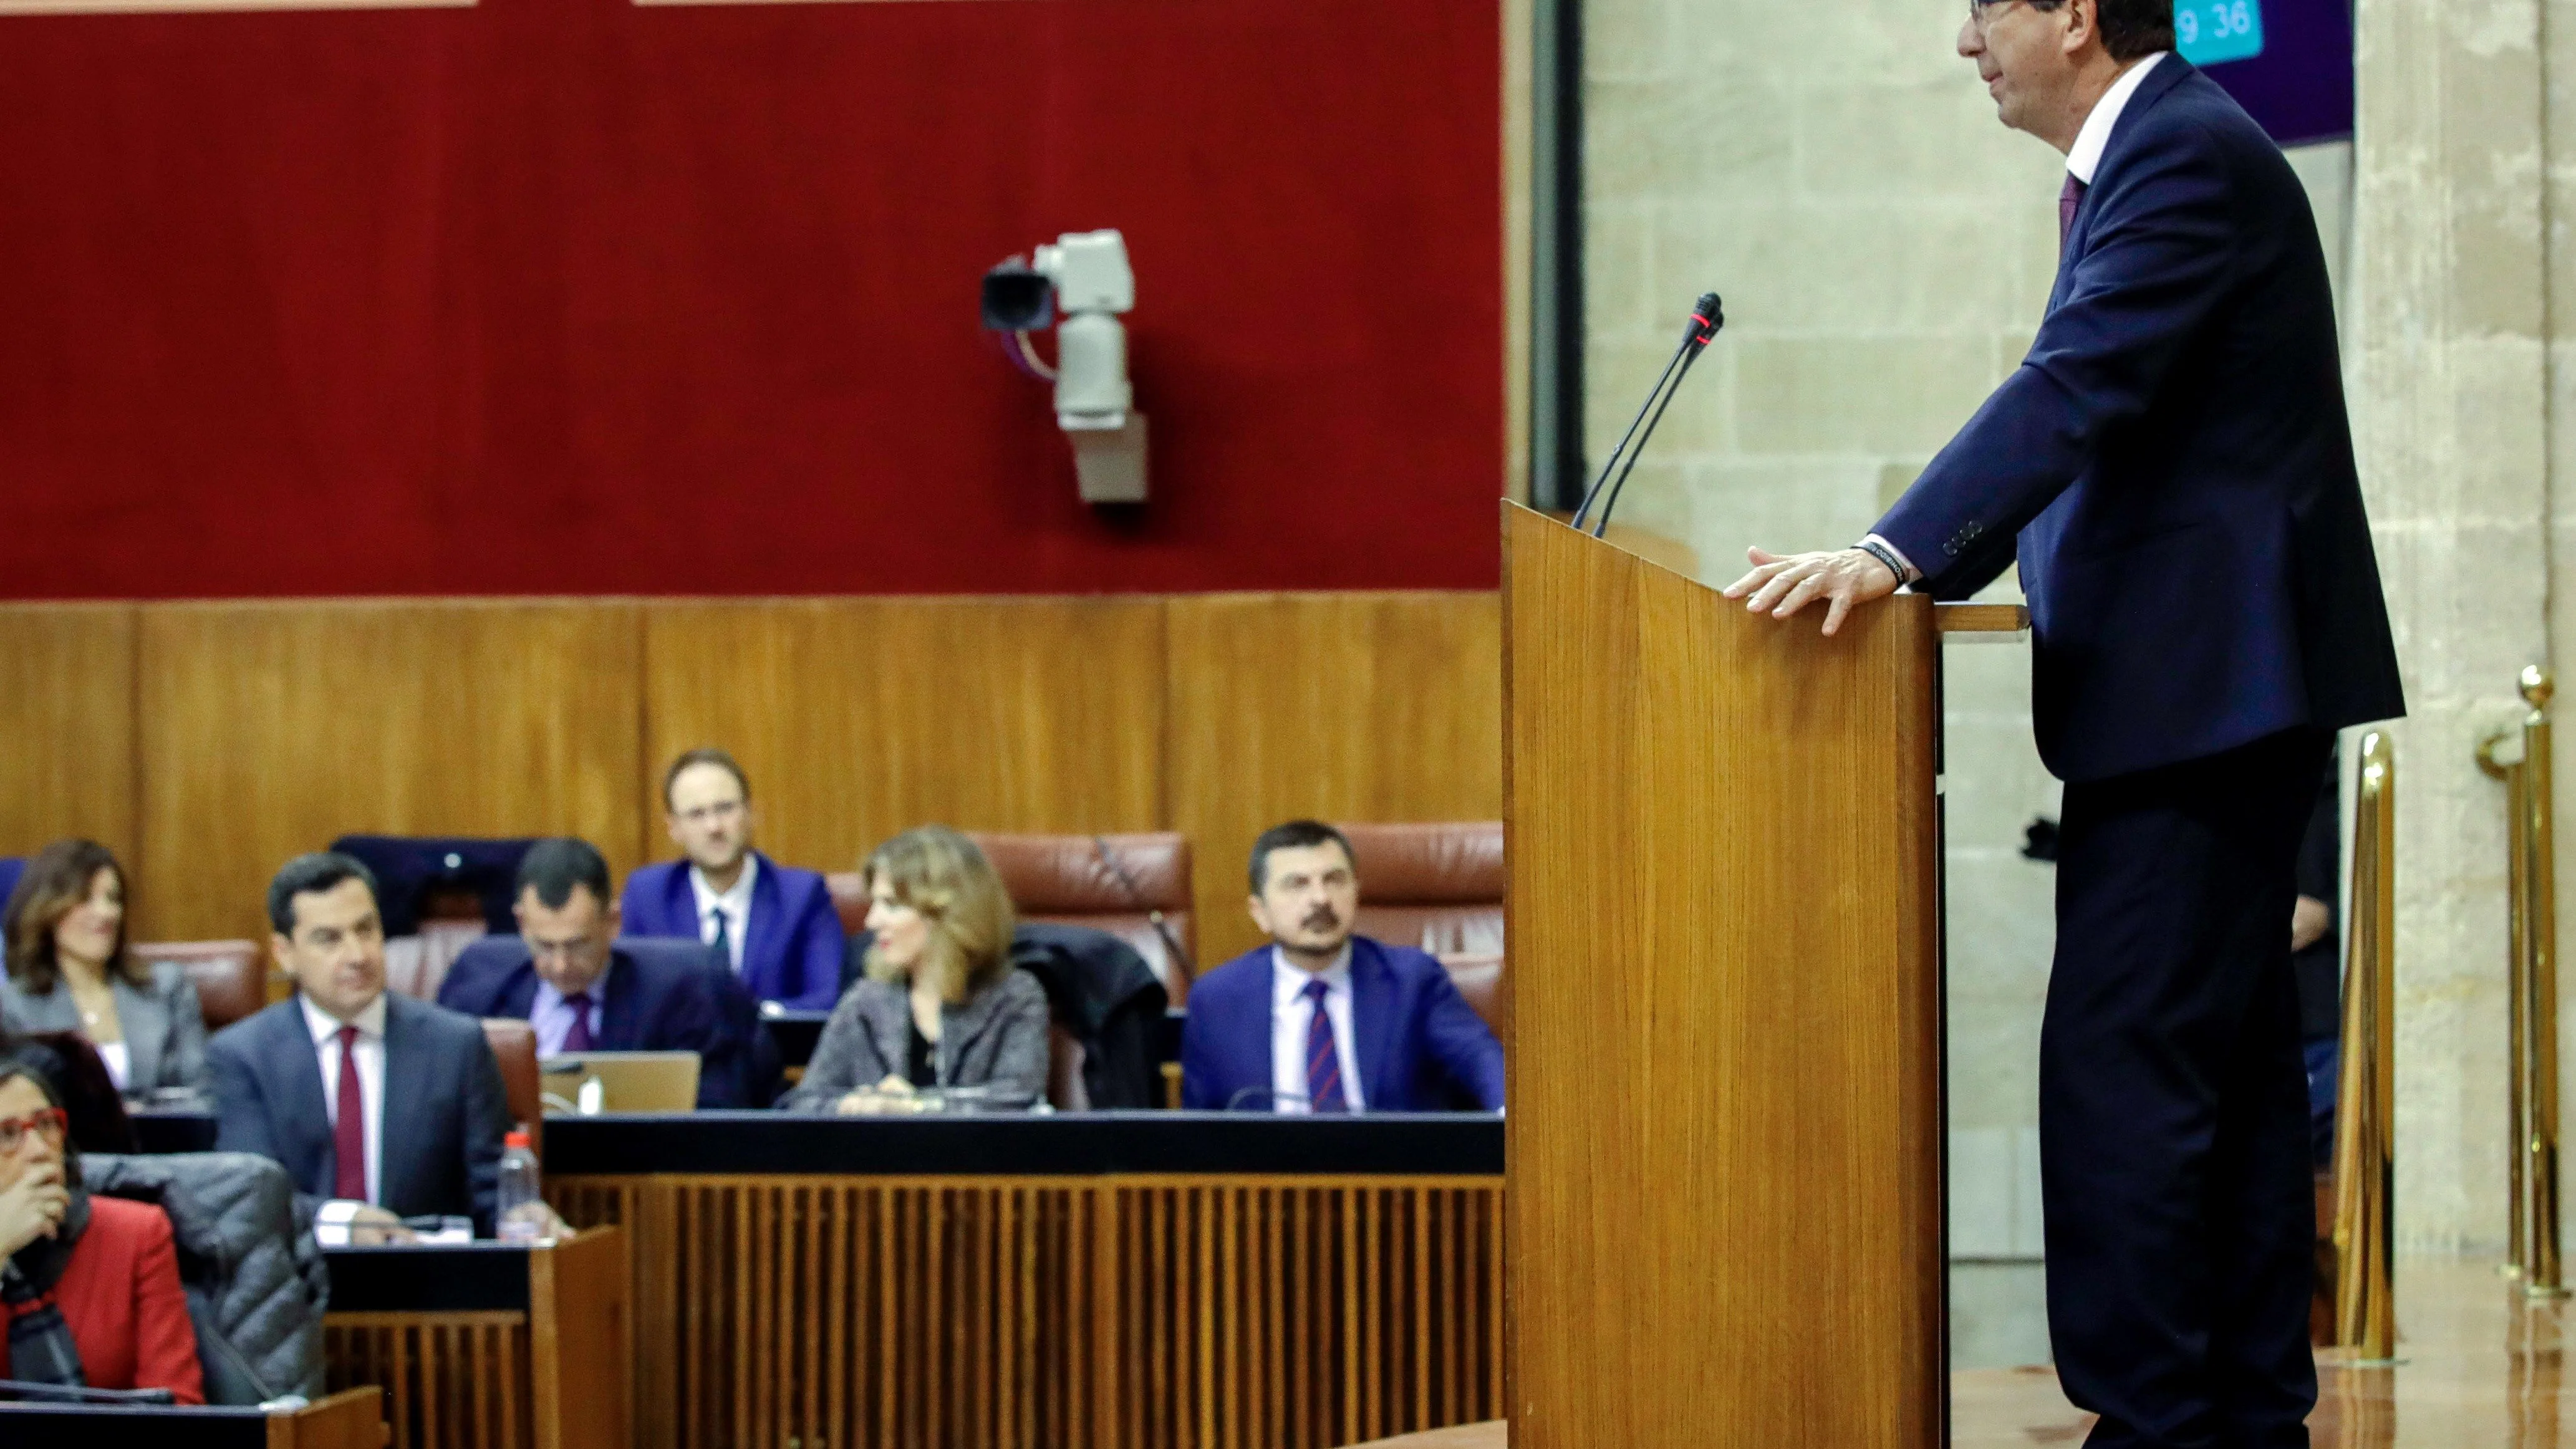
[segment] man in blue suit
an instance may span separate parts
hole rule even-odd
[[[666,830],[685,855],[682,861],[647,866],[630,875],[621,904],[624,928],[629,935],[690,937],[720,948],[754,997],[796,1009],[829,1010],[836,1002],[845,946],[844,931],[823,878],[815,872],[780,865],[751,847],[756,817],[746,775],[729,754],[716,748],[693,749],[676,758],[665,775]]]
[[[518,870],[517,935],[479,939],[458,956],[440,987],[439,1004],[471,1016],[521,1018],[533,1025],[541,1058],[588,1051],[692,1051],[701,1058],[698,1105],[709,1109],[750,1106],[746,1030],[755,1010],[722,957],[703,943],[653,939],[616,940],[619,912],[612,902],[609,868],[600,853],[585,841],[562,837],[531,845]]]
[[[1353,935],[1359,888],[1348,841],[1328,824],[1300,820],[1269,829],[1256,842],[1250,859],[1251,914],[1273,943],[1222,965],[1192,983],[1182,1045],[1184,1106],[1229,1111],[1246,1106],[1284,1113],[1437,1111],[1465,1105],[1497,1112],[1504,1106],[1504,1064],[1501,1046],[1432,955]]]
[[[498,1066],[477,1020],[385,990],[384,935],[374,879],[363,862],[326,852],[298,857],[280,870],[268,893],[273,955],[297,983],[297,994],[227,1028],[210,1040],[206,1057],[219,1112],[217,1148],[266,1156],[286,1167],[302,1195],[325,1200],[317,1218],[327,1241],[349,1234],[401,1237],[397,1216],[470,1216],[481,1235],[493,1232],[498,1164],[509,1119]]]
[[[1826,629],[1905,582],[1945,599],[1970,595],[2017,558],[2033,624],[2033,713],[2041,756],[2066,783],[2058,858],[2058,938],[2041,1039],[2041,1140],[2050,1323],[2058,1373],[2073,1403],[2102,1415],[2090,1445],[2303,1446],[2316,1383],[2307,1338],[2313,1228],[2298,1001],[2289,948],[2297,847],[2336,728],[2402,713],[2401,685],[2350,445],[2323,254],[2301,186],[2271,141],[2218,86],[2173,53],[2172,0],[1975,0],[1957,48],[1977,64],[2004,121],[2065,151],[2061,267],[2030,354],[1858,546],[1789,557],[1753,550],[1754,569],[1727,592],[1781,618],[1822,600]]]

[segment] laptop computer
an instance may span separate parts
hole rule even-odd
[[[539,1062],[544,1110],[551,1115],[592,1115],[603,1112],[634,1113],[690,1112],[696,1107],[701,1064],[698,1053],[687,1051],[598,1051],[547,1058]]]

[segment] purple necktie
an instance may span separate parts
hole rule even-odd
[[[2078,208],[2088,185],[2069,171],[2059,198],[2061,249],[2062,256]]]
[[[1308,1032],[1306,1074],[1310,1110],[1315,1113],[1341,1113],[1347,1111],[1333,1029],[1325,1004],[1328,986],[1323,980],[1312,980],[1302,989],[1312,1006]]]
[[[564,1055],[592,1051],[594,1043],[590,1025],[591,998],[586,991],[565,997],[565,1004],[573,1010],[573,1020],[563,1039],[561,1050]]]

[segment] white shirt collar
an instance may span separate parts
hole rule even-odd
[[[1330,995],[1347,994],[1351,987],[1351,945],[1346,941],[1331,965],[1321,972],[1310,973],[1287,962],[1281,950],[1274,944],[1272,955],[1274,970],[1274,1006],[1291,1006],[1302,994],[1310,981],[1323,980]]]
[[[338,1033],[344,1025],[355,1026],[363,1037],[381,1040],[384,1034],[388,1009],[385,992],[381,992],[350,1021],[343,1023],[318,1007],[309,996],[299,992],[297,997],[305,1018],[311,1038],[317,1046],[325,1043]]]
[[[2087,116],[2068,155],[2066,169],[2080,182],[2088,186],[2092,183],[2116,123],[2128,102],[2147,76],[2169,52],[2155,52],[2139,60],[2120,75]]]
[[[746,923],[759,863],[756,853],[746,850],[742,870],[731,887],[722,893],[715,893],[701,869],[693,863],[688,870],[698,921],[703,925],[710,910],[722,906],[737,935]]]

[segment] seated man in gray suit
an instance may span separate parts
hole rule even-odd
[[[345,1225],[358,1224],[361,1237],[400,1237],[396,1217],[432,1215],[470,1216],[479,1236],[493,1233],[498,1163],[509,1122],[498,1065],[476,1019],[387,991],[383,929],[374,877],[364,864],[343,854],[297,856],[279,871],[268,893],[273,955],[296,980],[297,994],[217,1033],[206,1053],[219,1113],[218,1150],[261,1154],[282,1164],[304,1194],[326,1200],[317,1219],[327,1242]]]

